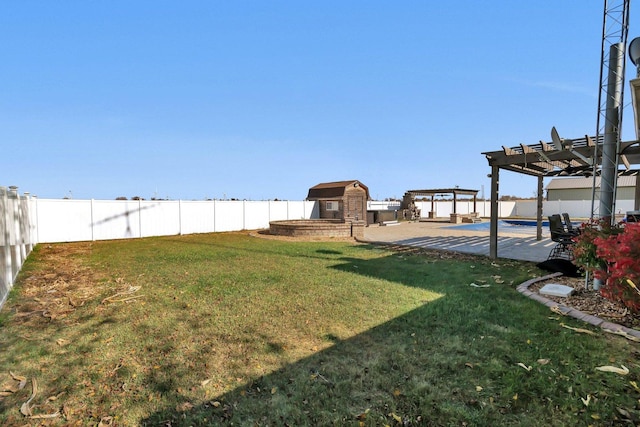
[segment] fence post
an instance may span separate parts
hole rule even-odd
[[[9,186],[7,210],[9,213],[9,242],[11,257],[11,280],[10,282],[12,285],[15,278],[20,264],[21,266],[19,240],[20,242],[19,229],[19,221],[17,205],[15,201],[17,197],[17,186]]]
[[[95,241],[94,229],[95,229],[94,209],[94,198],[90,199],[90,215],[91,235],[91,241]]]
[[[217,202],[214,198],[213,203],[213,232],[216,232],[216,214],[217,210],[216,208]]]
[[[2,209],[0,217],[0,247],[2,258],[2,276],[0,279],[0,307],[7,296],[12,284],[12,271],[10,245],[10,233],[9,229],[10,223],[8,196],[7,189],[4,187],[0,187],[0,206]]]
[[[182,201],[180,198],[178,201],[178,207],[179,213],[178,211],[179,230],[179,235],[182,235]]]
[[[25,227],[26,223],[25,218],[25,210],[23,204],[23,200],[20,196],[16,190],[16,201],[17,219],[16,228],[18,236],[17,245],[18,243],[18,251],[20,258],[20,263],[17,267],[18,271],[21,266],[26,259],[27,253],[26,248],[27,236]]]
[[[142,228],[142,214],[141,203],[141,199],[138,199],[138,212],[139,238],[141,238],[143,237]]]
[[[34,244],[33,243],[32,226],[31,203],[31,197],[29,192],[25,192],[23,202],[23,210],[25,213],[24,217],[25,241],[26,251],[27,257],[33,249]]]

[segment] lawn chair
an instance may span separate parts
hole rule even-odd
[[[580,229],[573,226],[570,217],[568,213],[562,213],[562,218],[563,216],[565,228],[567,233],[576,236],[580,233]]]
[[[552,241],[556,242],[556,244],[550,253],[547,259],[566,259],[571,261],[574,259],[573,252],[573,245],[574,243],[572,239],[576,235],[568,233],[565,229],[560,214],[555,214],[548,217],[549,221],[549,228]]]

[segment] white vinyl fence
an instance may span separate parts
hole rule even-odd
[[[293,219],[310,219],[319,217],[319,203],[312,201],[130,201],[39,199],[26,193],[22,196],[18,195],[17,187],[0,188],[0,308],[3,304],[21,267],[36,243],[87,241],[134,238],[157,236],[262,229],[269,228],[269,221]],[[550,202],[544,201],[543,216],[565,212],[576,218],[590,217],[590,201],[564,202],[560,201]],[[498,217],[535,217],[536,201],[508,201],[499,203]],[[433,208],[436,217],[448,217],[453,211],[453,202],[449,200],[439,200],[432,205],[430,201],[415,203],[421,211],[421,217],[427,218]],[[367,210],[397,210],[401,206],[399,202],[369,201]],[[456,213],[464,214],[474,212],[473,201],[461,200],[456,203]],[[475,210],[483,217],[490,217],[490,201],[477,201]],[[633,201],[618,201],[616,210],[623,213],[633,209]]]
[[[433,207],[435,213],[435,217],[439,217],[448,218],[453,211],[453,201],[447,200],[434,200]],[[513,216],[517,201],[500,201],[498,205],[498,217],[508,217]],[[474,212],[474,204],[472,200],[458,200],[456,203],[456,213],[461,214],[469,214]],[[477,201],[475,207],[480,217],[490,218],[490,201]],[[416,207],[422,211],[420,213],[422,218],[429,218],[429,213],[432,209],[432,205],[431,201],[416,201]],[[533,216],[535,217],[535,212]]]
[[[31,206],[31,199],[28,194],[20,197],[17,191],[17,187],[0,187],[0,254],[1,258],[0,265],[0,308],[3,305],[22,265],[32,250],[37,241],[35,237],[35,223]]]
[[[172,235],[262,229],[268,228],[270,221],[277,220],[318,218],[318,208],[316,202],[309,201],[128,201],[34,199],[38,234],[38,242],[64,242],[120,239]]]

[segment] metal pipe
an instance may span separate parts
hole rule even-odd
[[[600,207],[599,209],[600,217],[613,219],[615,212],[615,202],[614,198],[617,179],[618,159],[617,150],[617,146],[619,138],[619,111],[621,107],[622,90],[624,75],[623,77],[624,63],[624,43],[616,43],[611,45],[610,49],[609,68],[607,92],[604,139],[602,153],[602,167],[600,189]]]

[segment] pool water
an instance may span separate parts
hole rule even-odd
[[[535,220],[498,220],[498,230],[500,231],[535,230],[537,223]],[[473,223],[449,226],[446,228],[453,228],[462,230],[481,231],[490,231],[490,222],[482,222],[480,223]],[[542,221],[542,227],[548,227],[548,221]]]

